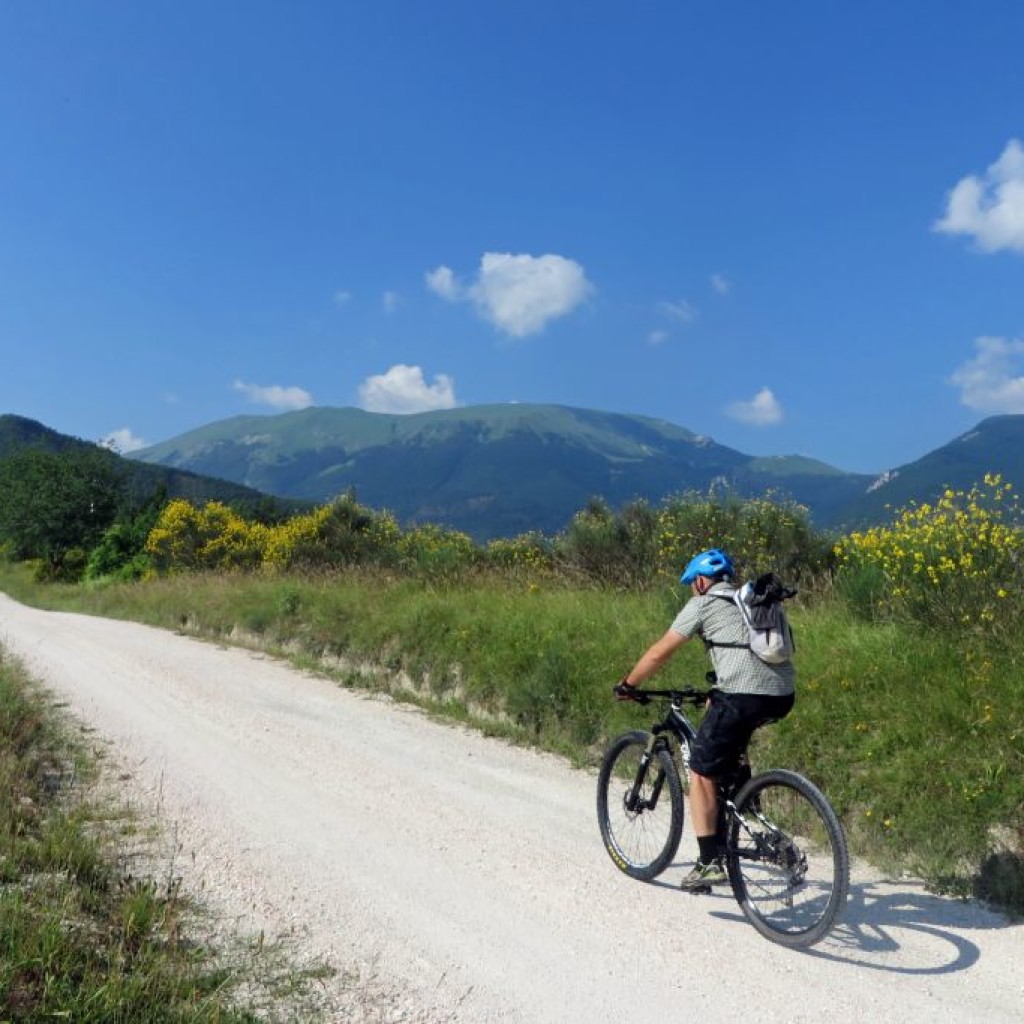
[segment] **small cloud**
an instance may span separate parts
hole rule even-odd
[[[148,442],[134,435],[129,427],[125,427],[114,431],[104,437],[100,442],[102,446],[119,453],[129,453],[149,446]]]
[[[347,290],[341,289],[335,291],[332,298],[335,306],[341,308],[349,304],[352,299],[352,293]]]
[[[593,291],[582,266],[573,260],[557,255],[549,254],[538,257],[525,254],[489,253],[483,255],[475,282],[463,289],[449,268],[440,266],[426,275],[428,287],[449,301],[471,301],[483,317],[504,333],[517,338],[539,333],[552,321],[568,314],[580,305]]]
[[[984,413],[1024,414],[1024,340],[1009,340],[997,337],[979,337],[974,342],[975,356],[960,366],[951,376],[950,383],[959,389],[961,404]]]
[[[697,310],[686,298],[672,301],[665,301],[658,303],[658,310],[672,319],[682,323],[691,323],[696,319]]]
[[[770,388],[764,387],[749,402],[737,401],[726,407],[726,414],[741,422],[756,426],[769,426],[779,423],[783,418],[783,410]]]
[[[247,383],[236,379],[233,384],[233,389],[246,395],[251,402],[282,410],[298,410],[306,408],[314,404],[311,394],[298,386],[285,387],[277,385],[263,386]]]
[[[728,294],[732,288],[732,282],[727,279],[724,275],[717,273],[711,275],[710,281],[713,288],[718,294],[723,295]]]
[[[433,383],[428,385],[421,367],[397,364],[382,374],[368,377],[359,387],[360,406],[367,411],[375,412],[405,414],[453,408],[457,405],[454,390],[454,380],[446,374],[435,375]]]
[[[425,279],[428,289],[447,301],[455,301],[460,298],[462,290],[452,270],[448,266],[441,265],[425,274]]]
[[[946,215],[932,226],[938,232],[969,235],[985,253],[1008,249],[1024,252],[1024,146],[1016,139],[1011,139],[999,159],[988,168],[983,179],[972,174],[960,180],[948,195]]]
[[[669,332],[663,330],[657,329],[649,332],[647,339],[648,344],[655,346],[663,344],[670,337]]]
[[[382,298],[382,307],[385,313],[390,315],[396,311],[401,303],[401,297],[399,293],[394,291],[388,290],[383,293]]]

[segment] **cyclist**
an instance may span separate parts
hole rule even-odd
[[[768,665],[749,650],[748,628],[739,608],[732,602],[734,566],[730,557],[721,549],[710,549],[695,556],[686,566],[680,581],[691,586],[692,594],[665,634],[651,645],[621,682],[616,693],[628,700],[630,689],[644,682],[663,666],[686,641],[698,635],[705,642],[712,664],[714,681],[708,710],[698,730],[690,758],[690,811],[699,847],[698,861],[680,885],[684,891],[696,892],[727,881],[717,838],[717,802],[716,778],[735,771],[755,729],[784,717],[793,708],[795,672],[792,662]]]

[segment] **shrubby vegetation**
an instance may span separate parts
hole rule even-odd
[[[965,491],[946,490],[936,503],[917,505],[900,511],[892,524],[849,535],[836,544],[844,593],[860,612],[871,617],[926,624],[984,637],[1014,629],[1024,608],[1024,538],[1021,507],[1012,485],[989,473],[982,484]]]
[[[437,582],[453,582],[479,570],[493,570],[547,581],[646,590],[677,577],[680,562],[687,554],[717,543],[730,548],[741,569],[776,568],[795,580],[826,572],[833,560],[830,544],[812,530],[804,509],[791,503],[692,496],[668,499],[657,508],[638,500],[616,511],[597,498],[573,518],[564,532],[552,538],[533,533],[478,546],[464,533],[429,523],[401,529],[391,514],[363,507],[349,494],[327,505],[272,526],[246,520],[221,503],[212,502],[199,509],[180,499],[165,505],[144,545],[155,572],[247,570],[284,571],[371,566]]]
[[[30,449],[0,462],[0,541],[15,560],[34,560],[40,581],[129,580],[157,574],[203,571],[306,571],[371,566],[435,581],[453,582],[474,571],[493,570],[549,581],[642,590],[662,586],[690,553],[712,545],[727,547],[743,570],[774,568],[797,580],[827,573],[832,561],[831,545],[811,528],[806,509],[791,502],[691,494],[670,498],[655,506],[640,499],[615,510],[595,498],[554,538],[532,533],[479,545],[464,533],[431,523],[401,527],[390,512],[365,508],[349,493],[322,507],[281,519],[254,515],[217,500],[197,505],[159,489],[142,503],[131,495],[112,453],[93,447],[59,453]]]
[[[773,569],[801,588],[794,614],[800,653],[800,713],[760,736],[758,758],[803,770],[823,784],[847,823],[857,852],[923,873],[939,886],[986,895],[1024,911],[1024,702],[1019,691],[1024,648],[1018,625],[1024,606],[1024,533],[1014,488],[991,475],[975,488],[897,512],[891,524],[837,538],[814,530],[804,509],[786,501],[683,494],[654,505],[639,500],[616,510],[594,499],[554,537],[534,533],[478,545],[463,533],[434,525],[401,526],[390,513],[363,507],[353,495],[281,521],[258,521],[222,504],[163,500],[114,518],[81,560],[84,574],[104,587],[34,590],[31,597],[222,637],[242,633],[319,666],[342,662],[341,678],[354,685],[376,685],[582,761],[594,761],[609,735],[636,721],[636,709],[616,707],[608,688],[667,623],[686,597],[677,574],[694,552],[713,545],[728,548],[745,577]],[[690,644],[671,669],[691,684],[704,675],[703,651]],[[116,583],[146,577],[145,586]]]

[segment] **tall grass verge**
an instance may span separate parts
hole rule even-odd
[[[256,643],[338,676],[346,685],[377,687],[493,732],[565,755],[578,764],[595,764],[611,735],[647,724],[642,710],[613,701],[610,688],[669,622],[686,596],[672,585],[645,593],[551,587],[479,575],[455,587],[352,571],[326,576],[182,576],[96,590],[33,588],[26,575],[4,571],[0,588],[13,581],[24,599],[36,595],[51,604],[142,621],[229,641]],[[791,767],[822,785],[846,823],[855,852],[891,869],[913,871],[946,891],[979,896],[1024,912],[1024,705],[1019,696],[1024,643],[987,651],[965,650],[958,634],[929,632],[901,622],[869,623],[840,601],[821,598],[792,611],[798,642],[798,704],[789,719],[758,734],[753,751],[755,765]],[[667,685],[701,684],[708,665],[697,643],[686,645],[660,680]]]
[[[0,650],[0,1020],[29,1024],[66,1020],[81,1024],[185,1024],[231,1024],[292,1018],[295,1006],[307,1002],[312,1020],[312,1003],[304,996],[304,976],[273,956],[243,946],[214,948],[198,939],[196,911],[170,879],[163,883],[131,873],[122,855],[126,835],[138,827],[126,815],[89,796],[98,768],[84,745],[71,733],[45,697]],[[290,985],[297,987],[284,1001],[271,992]]]

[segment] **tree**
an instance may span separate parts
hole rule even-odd
[[[43,576],[54,580],[67,575],[69,555],[77,551],[81,560],[116,517],[124,492],[123,474],[118,470],[116,455],[99,447],[84,446],[59,453],[34,448],[26,449],[0,461],[0,539],[8,544],[11,553],[15,558],[43,560]]]
[[[160,482],[145,502],[139,507],[129,499],[123,506],[117,518],[105,531],[99,541],[90,552],[84,574],[86,580],[113,577],[124,580],[141,579],[151,567],[151,560],[145,549],[147,540],[168,500],[166,485]]]

